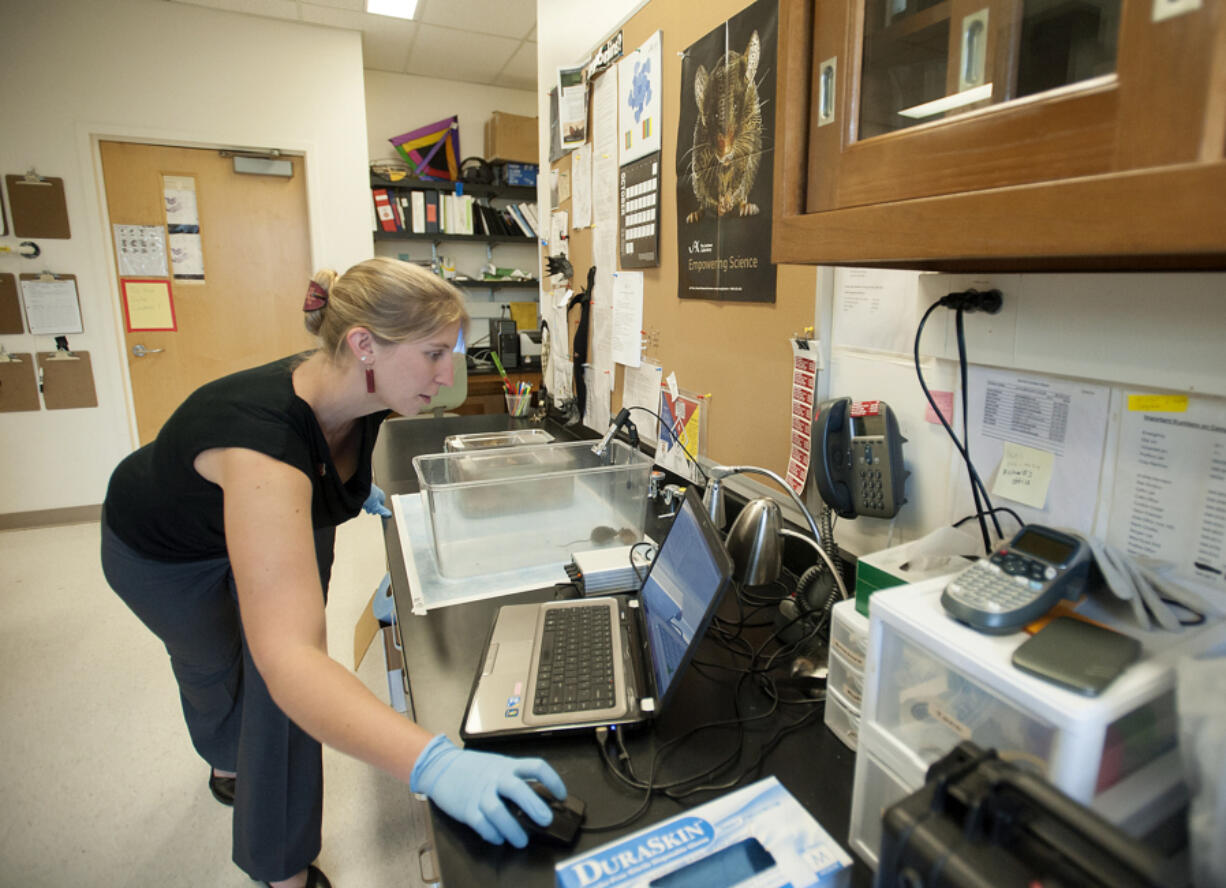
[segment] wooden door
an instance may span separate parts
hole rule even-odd
[[[301,305],[308,281],[312,274],[303,158],[291,157],[294,175],[289,178],[234,173],[234,160],[213,150],[102,141],[100,147],[110,225],[160,226],[165,233],[167,220],[163,176],[188,177],[194,182],[203,266],[203,280],[176,280],[168,249],[168,272],[177,331],[131,332],[125,316],[126,351],[141,445],[152,440],[166,419],[188,394],[208,380],[312,347],[313,339],[302,326]]]

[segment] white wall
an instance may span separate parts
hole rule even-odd
[[[100,504],[111,469],[135,445],[110,238],[106,227],[95,141],[99,137],[203,146],[273,147],[306,153],[313,264],[342,269],[371,255],[362,59],[358,34],[153,0],[6,0],[0,36],[0,172],[18,173],[34,167],[42,174],[64,178],[72,238],[39,241],[44,254],[35,261],[0,253],[0,271],[19,273],[45,269],[77,275],[85,334],[68,338],[71,348],[90,351],[99,404],[98,408],[0,414],[0,514]],[[10,351],[29,352],[55,348],[51,337],[0,336],[0,345]]]
[[[484,156],[484,124],[495,110],[529,117],[537,114],[536,96],[534,91],[501,88],[448,80],[367,70],[365,74],[366,125],[370,159],[375,160],[399,157],[388,139],[406,132],[451,116],[458,116],[461,157]]]
[[[367,70],[365,74],[367,131],[370,159],[374,161],[398,157],[388,138],[453,115],[459,117],[461,158],[484,155],[484,124],[495,110],[531,117],[537,115],[537,100],[535,91],[500,88],[454,81]],[[440,246],[439,253],[452,259],[458,271],[477,277],[487,261],[494,261],[498,266],[518,268],[531,275],[539,275],[539,258],[535,244],[499,244],[487,253],[485,245],[449,241]],[[491,290],[466,288],[469,311],[475,318],[499,316],[502,304],[511,301],[533,301],[537,298],[533,290]],[[416,241],[377,241],[375,247],[376,255],[423,260],[432,258],[431,244]],[[483,334],[482,324],[474,325],[474,345]]]

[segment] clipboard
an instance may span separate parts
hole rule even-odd
[[[79,334],[84,332],[75,275],[67,274],[56,274],[45,271],[41,273],[20,274],[22,301],[28,332],[35,335],[44,335]],[[32,307],[24,285],[28,282],[71,284],[71,300],[66,297],[54,302],[40,303]]]
[[[42,177],[32,170],[24,175],[6,175],[5,179],[13,225],[14,233],[17,237],[62,239],[70,238],[70,229],[63,182],[62,178]]]
[[[30,353],[12,353],[0,352],[0,412],[39,411],[41,406],[39,400],[34,361]]]
[[[0,334],[23,334],[25,330],[15,276],[10,273],[0,273]]]
[[[59,350],[50,352],[37,352],[40,385],[44,404],[47,410],[97,407],[97,400],[89,352]]]

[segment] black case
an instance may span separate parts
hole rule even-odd
[[[984,751],[965,741],[929,768],[926,785],[885,811],[876,886],[912,886],[926,888],[1020,888],[1064,886],[1082,888],[1172,888],[1188,884],[1186,868],[1171,862],[1037,776],[997,759],[994,750]]]

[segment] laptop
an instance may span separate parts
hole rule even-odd
[[[731,581],[732,563],[691,485],[637,594],[502,606],[497,612],[459,732],[464,741],[643,723],[659,715],[672,698]],[[578,639],[566,639],[569,632],[581,633]]]

